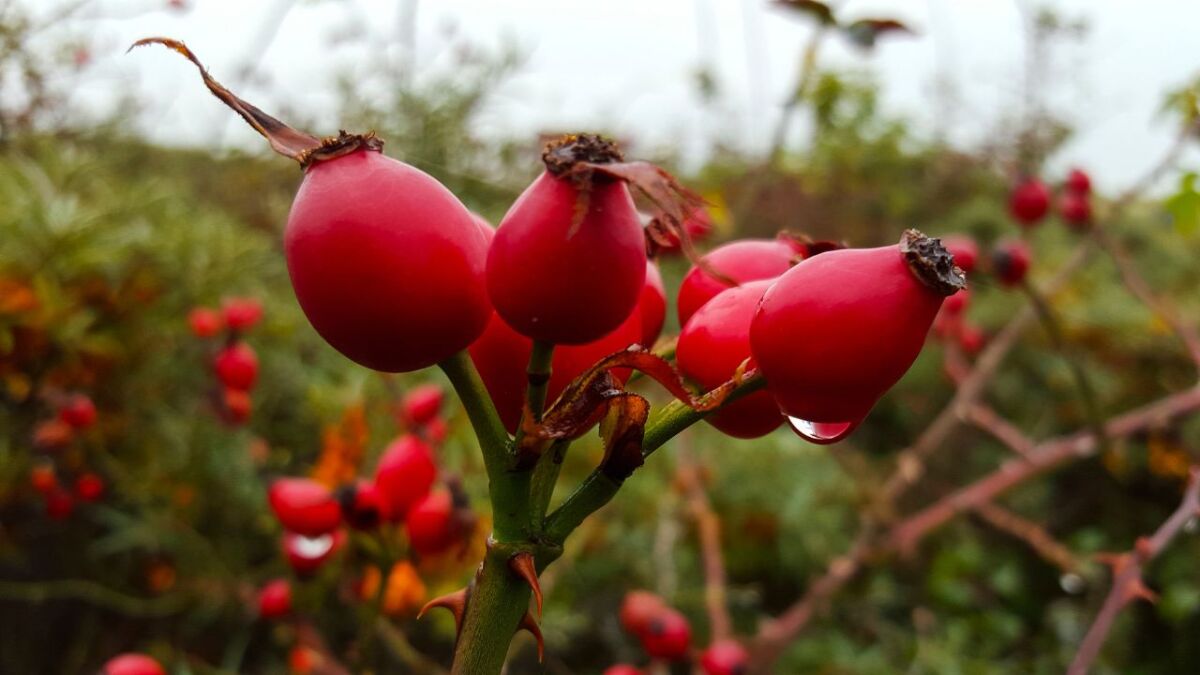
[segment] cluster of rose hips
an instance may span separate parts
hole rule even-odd
[[[685,616],[667,604],[660,596],[648,591],[639,590],[627,593],[619,609],[619,620],[623,628],[638,640],[646,654],[653,660],[663,662],[684,662],[693,658],[691,646],[691,628]],[[721,639],[713,642],[699,656],[699,665],[704,675],[738,675],[747,671],[750,654],[739,642],[729,639]],[[617,664],[606,669],[604,675],[642,675],[643,671],[629,664]]]
[[[1074,229],[1085,230],[1091,225],[1092,211],[1090,199],[1091,183],[1089,175],[1081,169],[1075,168],[1070,171],[1062,186],[1062,190],[1058,200],[1058,213],[1062,220]],[[1027,177],[1019,182],[1014,188],[1010,197],[1009,210],[1013,218],[1023,227],[1032,227],[1041,222],[1049,213],[1053,196],[1049,187],[1037,177]]]
[[[101,476],[90,470],[75,470],[73,479],[64,483],[51,453],[60,453],[72,443],[79,434],[97,423],[98,413],[90,397],[80,392],[58,397],[56,403],[57,413],[54,418],[40,422],[34,429],[34,446],[47,454],[35,461],[30,474],[30,484],[44,499],[47,516],[55,520],[64,520],[72,514],[77,502],[89,503],[97,501],[104,495],[105,483]]]
[[[213,369],[222,387],[220,406],[223,418],[231,424],[238,425],[243,424],[249,419],[252,409],[251,391],[257,381],[259,364],[256,353],[243,339],[245,334],[261,320],[263,312],[262,304],[254,298],[225,298],[220,310],[206,307],[196,307],[188,314],[188,323],[193,334],[201,339],[220,338],[221,346],[213,358]]]

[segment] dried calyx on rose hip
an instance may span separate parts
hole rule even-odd
[[[545,170],[520,196],[498,226],[487,260],[487,290],[498,316],[521,335],[547,343],[577,345],[595,341],[619,327],[636,308],[646,274],[646,238],[629,189],[645,196],[655,209],[654,218],[678,228],[700,201],[663,170],[643,162],[626,162],[614,142],[591,134],[567,135],[549,144],[542,155]]]
[[[995,276],[1002,285],[1009,286],[1015,286],[1023,283],[1031,263],[1031,250],[1026,242],[1014,239],[998,243],[992,251],[992,269]]]
[[[389,372],[411,371],[434,365],[467,347],[483,330],[490,312],[484,286],[486,243],[472,215],[448,189],[424,172],[381,154],[383,142],[372,134],[346,134],[324,139],[293,129],[234,95],[208,75],[200,62],[180,41],[149,37],[133,45],[162,44],[184,55],[198,67],[208,89],[265,137],[275,151],[298,162],[306,172],[289,214],[284,241],[288,269],[299,304],[317,332],[338,351],[363,366]]]
[[[843,439],[859,425],[881,396],[901,378],[917,357],[944,298],[966,288],[966,277],[938,240],[907,229],[898,245],[866,249],[834,250],[802,261],[774,282],[764,296],[750,327],[751,350],[769,391],[795,432],[813,443],[831,443]]]

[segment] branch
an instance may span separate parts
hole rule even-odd
[[[676,477],[683,489],[689,510],[695,522],[701,551],[704,570],[704,597],[710,625],[711,641],[723,640],[732,636],[732,624],[726,601],[726,575],[721,546],[721,521],[712,509],[704,487],[700,464],[694,459],[688,447],[684,446],[679,449],[679,464]]]
[[[1056,539],[1041,525],[988,501],[974,508],[975,513],[994,528],[1024,542],[1039,556],[1064,572],[1076,572],[1080,567],[1080,563],[1070,549]]]
[[[182,612],[191,605],[192,600],[179,594],[149,598],[130,596],[85,579],[64,579],[62,580],[21,582],[17,581],[0,580],[0,599],[39,604],[56,600],[72,600],[82,602],[127,616],[143,618],[162,618]]]
[[[1035,446],[1035,442],[1014,425],[995,412],[992,408],[982,404],[976,404],[967,411],[966,420],[973,424],[980,429],[990,434],[1018,455],[1023,456],[1028,456]]]
[[[1154,595],[1145,585],[1141,576],[1145,566],[1159,554],[1168,545],[1190,520],[1200,515],[1200,467],[1192,467],[1189,483],[1180,506],[1149,538],[1139,538],[1132,551],[1121,554],[1113,560],[1114,581],[1111,589],[1068,670],[1066,675],[1085,675],[1104,644],[1115,618],[1128,603],[1139,598],[1153,600]]]

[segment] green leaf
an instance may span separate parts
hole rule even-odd
[[[1188,172],[1181,177],[1179,191],[1167,199],[1163,206],[1171,216],[1173,224],[1178,232],[1186,236],[1194,235],[1200,228],[1200,193],[1196,189],[1197,174],[1193,172]]]

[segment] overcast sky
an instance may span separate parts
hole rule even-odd
[[[811,30],[808,24],[759,0],[424,0],[417,5],[415,50],[418,70],[435,69],[448,63],[447,29],[484,47],[516,42],[529,57],[519,75],[504,85],[481,122],[487,132],[531,135],[542,129],[607,129],[648,144],[679,143],[696,159],[708,148],[694,139],[720,137],[750,148],[764,148],[795,72],[798,52]],[[1055,54],[1053,103],[1077,128],[1077,136],[1051,163],[1052,172],[1077,163],[1091,169],[1104,189],[1120,188],[1158,156],[1171,139],[1171,128],[1156,116],[1165,91],[1200,74],[1200,3],[1195,0],[1051,0],[1047,5],[1090,24],[1087,38]],[[1020,98],[1025,44],[1015,0],[850,0],[838,4],[841,17],[894,16],[913,26],[919,35],[888,40],[867,57],[834,40],[822,54],[825,64],[872,69],[881,79],[886,110],[910,118],[924,135],[947,129],[955,142],[978,145]],[[116,89],[130,88],[144,95],[151,134],[201,141],[231,117],[207,96],[184,61],[146,50],[123,56],[124,46],[147,34],[182,38],[205,60],[217,79],[234,80],[268,17],[286,0],[191,0],[188,12],[169,11],[166,0],[98,0],[83,25],[100,47],[79,97],[102,102]],[[330,96],[333,73],[360,64],[367,49],[399,54],[403,7],[414,0],[344,0],[296,3],[258,64],[258,74],[271,79],[246,85],[239,93],[269,109],[283,101],[303,108],[328,124],[312,131],[327,133],[337,128]],[[692,77],[702,63],[717,73],[724,98],[719,113],[701,111]],[[954,117],[943,118],[934,85],[939,79],[953,83],[960,104]],[[1200,154],[1186,157],[1191,167],[1200,167]],[[41,9],[53,2],[22,0]]]

